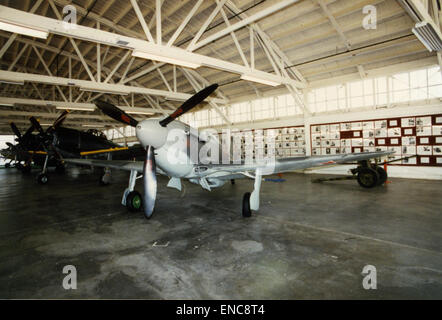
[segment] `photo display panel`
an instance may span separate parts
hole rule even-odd
[[[429,115],[379,119],[360,121],[353,121],[311,125],[311,147],[312,155],[323,155],[381,151],[394,150],[394,159],[399,159],[415,155],[418,156],[392,163],[392,165],[440,166],[442,166],[442,114]]]
[[[303,156],[306,154],[305,132],[304,126],[291,126],[289,127],[284,127],[248,130],[240,131],[236,132],[232,130],[232,138],[235,139],[235,136],[239,135],[239,139],[241,139],[241,158],[245,159],[246,153],[253,153],[253,159],[259,154],[266,156],[274,156],[277,158]],[[267,136],[273,136],[274,144],[268,144]]]

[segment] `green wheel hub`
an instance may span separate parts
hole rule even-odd
[[[132,206],[137,209],[140,209],[141,205],[141,197],[137,195],[133,197],[132,202]]]

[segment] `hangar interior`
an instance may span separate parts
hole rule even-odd
[[[103,170],[67,164],[65,174],[49,173],[50,183],[40,185],[34,180],[40,168],[24,175],[10,167],[15,161],[3,151],[0,190],[0,298],[127,298],[174,299],[337,299],[442,298],[441,214],[442,196],[442,13],[440,0],[130,0],[0,0],[0,148],[11,153],[31,126],[30,117],[35,117],[40,125],[32,124],[35,136],[51,133],[63,111],[69,110],[61,126],[104,136],[122,148],[139,144],[136,127],[113,120],[93,102],[103,98],[140,124],[141,120],[171,117],[187,99],[211,84],[219,84],[214,94],[177,120],[200,130],[231,130],[242,134],[240,156],[264,154],[279,159],[290,157],[321,157],[390,151],[387,182],[373,189],[360,188],[354,180],[316,182],[320,178],[347,176],[354,164],[307,168],[269,177],[262,184],[260,210],[247,219],[241,217],[242,193],[254,190],[252,179],[238,179],[210,192],[184,180],[181,191],[168,189],[169,177],[159,176],[154,217],[146,219],[121,207],[121,194],[127,185],[128,173],[112,169],[111,185],[98,186]],[[77,290],[64,289],[62,268],[72,264],[78,271]],[[377,288],[365,289],[361,273],[367,265],[377,268]],[[275,137],[275,146],[271,151],[264,141],[270,135]],[[11,131],[12,122],[19,133]]]

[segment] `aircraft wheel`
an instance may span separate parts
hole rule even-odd
[[[244,194],[243,198],[242,215],[244,217],[251,217],[250,201],[250,198],[251,194],[252,193],[248,192]]]
[[[24,166],[20,163],[17,163],[15,166],[17,170],[21,171],[23,167]]]
[[[379,176],[378,185],[382,185],[386,182],[388,177],[387,173],[382,167],[378,166],[377,168],[376,166],[376,170]]]
[[[49,182],[49,178],[47,174],[42,173],[37,176],[37,182],[42,185],[47,184]]]
[[[31,172],[31,168],[32,169],[30,164],[26,164],[28,165],[23,165],[21,171],[24,174],[29,174]]]
[[[376,170],[373,169],[368,167],[362,167],[364,168],[360,168],[358,174],[357,178],[359,185],[365,188],[371,188],[375,187],[378,183],[379,179],[379,176]]]
[[[127,195],[126,200],[126,206],[129,211],[132,212],[140,211],[142,207],[142,197],[140,193],[136,191],[132,191]]]
[[[6,163],[5,166],[5,168],[10,168],[10,164],[8,163]]]
[[[61,164],[60,164],[56,166],[55,171],[57,174],[61,174],[65,173],[65,166]]]
[[[235,183],[235,179],[230,179],[231,185],[234,185]]]

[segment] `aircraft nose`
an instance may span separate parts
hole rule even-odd
[[[159,120],[143,120],[137,124],[136,130],[136,134],[138,139],[143,146],[144,147],[150,145],[157,149],[163,146],[167,139],[167,135],[168,131],[167,128],[163,127],[159,124]]]

